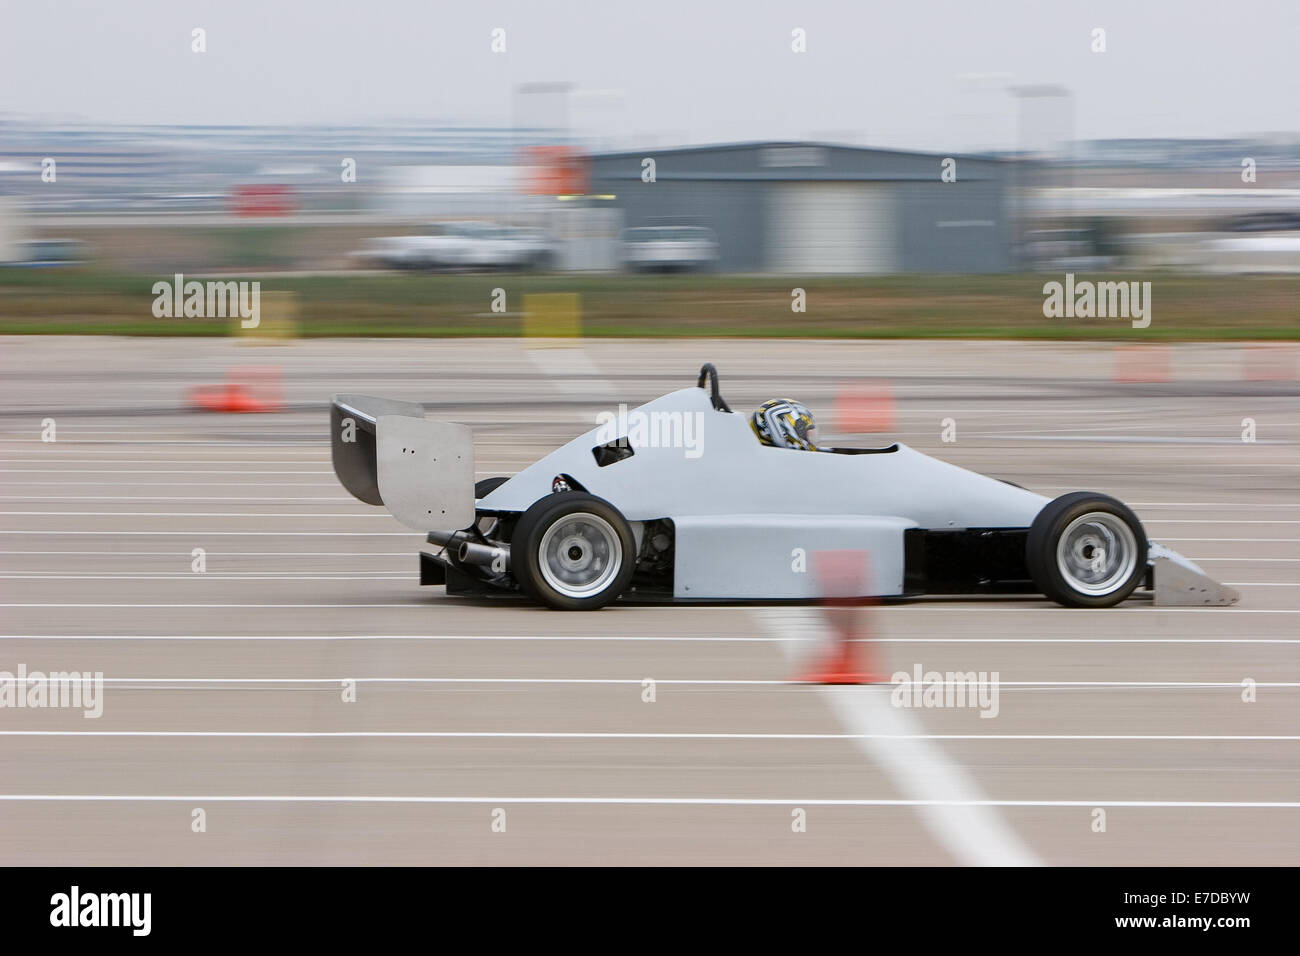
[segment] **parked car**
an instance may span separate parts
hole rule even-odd
[[[419,236],[376,237],[365,240],[360,249],[352,253],[352,257],[363,265],[375,268],[400,269],[423,268],[423,255],[419,240],[423,238]]]
[[[1223,231],[1234,232],[1259,232],[1292,231],[1300,230],[1300,212],[1273,211],[1253,213],[1239,216],[1224,221],[1221,227]]]
[[[474,269],[543,269],[552,266],[555,256],[553,241],[542,230],[485,222],[465,221],[435,224],[419,235],[370,239],[354,256],[384,268],[469,270]]]
[[[438,226],[436,232],[427,236],[424,245],[428,266],[432,268],[503,269],[546,268],[554,260],[553,244],[541,230],[482,222],[453,222]]]
[[[692,226],[650,226],[625,229],[621,236],[623,262],[626,268],[635,271],[694,271],[712,268],[718,262],[718,245],[715,233],[706,227]]]
[[[19,243],[16,247],[16,258],[12,264],[30,267],[52,267],[76,265],[85,262],[89,257],[90,251],[87,242],[75,239],[38,239]]]

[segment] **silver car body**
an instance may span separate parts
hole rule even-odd
[[[694,386],[669,393],[582,434],[531,465],[475,501],[473,489],[473,439],[468,427],[425,420],[420,405],[356,396],[335,397],[335,429],[350,415],[372,423],[376,438],[371,477],[352,460],[355,454],[334,441],[336,473],[359,499],[386,506],[404,524],[435,537],[470,525],[481,514],[519,514],[552,492],[558,477],[610,502],[629,521],[639,548],[647,522],[671,521],[675,534],[674,599],[755,600],[813,599],[822,587],[800,557],[820,551],[856,551],[868,554],[869,594],[888,597],[908,594],[906,537],[909,530],[995,532],[999,529],[1028,529],[1050,499],[1009,483],[960,468],[900,444],[845,453],[799,451],[760,444],[743,415],[715,409],[708,392]],[[1186,558],[1153,542],[1149,558],[1160,601],[1161,567],[1189,593],[1168,593],[1166,603],[1231,603],[1235,599]],[[601,456],[600,449],[612,445],[626,449],[615,456]]]

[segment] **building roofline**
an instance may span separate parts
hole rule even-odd
[[[669,153],[694,153],[732,149],[750,149],[794,147],[835,149],[862,152],[882,153],[900,156],[943,159],[948,158],[971,160],[996,163],[1006,163],[1015,161],[984,154],[948,153],[898,149],[819,141],[781,140],[743,141],[680,146],[594,152],[590,154],[593,159],[645,156]]]

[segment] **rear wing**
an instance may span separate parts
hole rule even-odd
[[[475,471],[472,431],[468,426],[425,419],[422,404],[351,394],[334,396],[331,403],[331,449],[334,472],[347,491],[364,503],[384,506],[402,523],[418,531],[455,530],[472,525],[475,515],[474,477]]]

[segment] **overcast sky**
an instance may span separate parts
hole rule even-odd
[[[1300,0],[1089,0],[892,0],[765,2],[761,0],[607,0],[603,2],[380,0],[116,0],[5,0],[0,25],[0,111],[32,117],[144,123],[240,124],[438,120],[481,125],[508,125],[519,83],[569,81],[584,93],[573,100],[572,121],[580,130],[601,127],[631,144],[813,138],[936,151],[1016,146],[1016,107],[1007,85],[1059,83],[1075,93],[1074,130],[1079,138],[1150,136],[1211,137],[1300,130]],[[1030,118],[1030,139],[1066,134],[1072,122],[1051,100]],[[206,29],[207,53],[191,53],[191,29]],[[791,30],[806,30],[807,53],[791,52]],[[491,53],[492,29],[505,29],[506,53]],[[1105,29],[1106,53],[1090,51],[1096,27]]]

